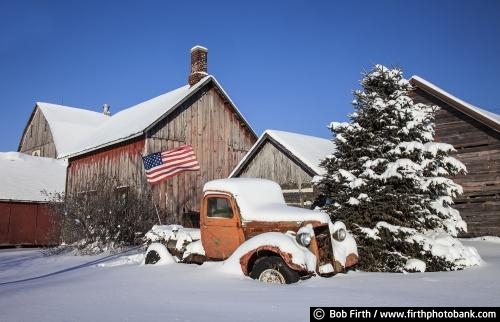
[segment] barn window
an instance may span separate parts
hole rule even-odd
[[[129,191],[129,186],[125,185],[121,186],[119,186],[115,188],[114,193],[116,198],[119,203],[125,205]]]

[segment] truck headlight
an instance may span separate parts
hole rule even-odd
[[[347,234],[346,230],[342,228],[341,228],[334,232],[333,232],[332,236],[335,240],[339,241],[343,241],[346,238]]]
[[[312,240],[312,235],[309,233],[301,233],[297,235],[296,239],[299,244],[305,247],[308,247],[310,244]]]

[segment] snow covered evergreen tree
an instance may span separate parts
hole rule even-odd
[[[354,113],[350,115],[351,123],[332,122],[330,126],[337,149],[333,155],[322,162],[328,173],[317,182],[323,194],[333,202],[324,207],[334,220],[343,220],[356,237],[360,254],[360,269],[372,271],[404,271],[421,270],[434,271],[458,269],[470,264],[465,253],[475,251],[465,247],[455,238],[459,232],[466,230],[466,225],[458,211],[452,208],[452,198],[462,193],[462,188],[447,177],[467,170],[462,163],[449,155],[454,150],[450,144],[434,142],[434,116],[438,107],[416,103],[408,96],[411,86],[403,76],[400,69],[391,69],[376,64],[372,71],[364,75],[361,83],[363,90],[354,91]],[[448,252],[435,245],[444,242],[448,246],[457,248],[458,256],[450,256]],[[481,261],[477,254],[477,262]]]

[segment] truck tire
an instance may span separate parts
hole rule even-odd
[[[160,243],[152,243],[147,249],[145,258],[144,263],[147,264],[165,264],[171,262],[175,262],[172,256],[164,245]]]
[[[264,257],[257,260],[250,274],[251,278],[267,283],[285,284],[289,284],[297,282],[299,280],[299,276],[297,272],[288,267],[285,263],[280,257],[276,256],[270,257]]]

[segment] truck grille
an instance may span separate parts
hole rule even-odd
[[[333,253],[330,233],[328,225],[318,226],[318,227],[314,228],[315,237],[318,248],[319,257],[318,260],[318,267],[325,265],[334,263],[333,258]]]

